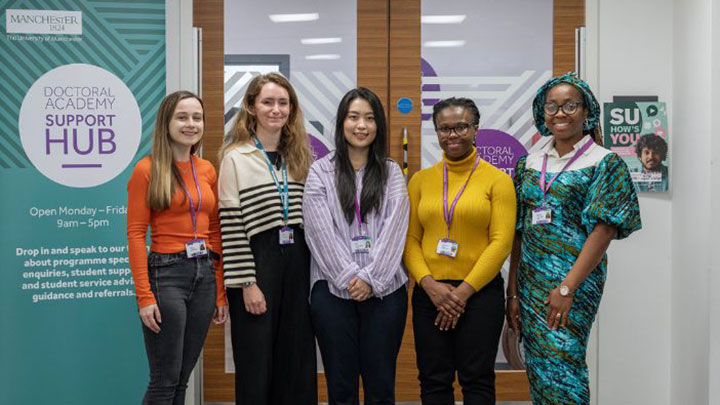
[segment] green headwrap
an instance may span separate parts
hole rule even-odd
[[[557,85],[563,83],[567,83],[573,86],[579,90],[583,97],[585,105],[588,111],[587,121],[583,125],[583,132],[589,132],[599,125],[601,113],[600,107],[588,84],[584,81],[578,78],[575,72],[568,73],[551,79],[538,89],[537,94],[533,102],[533,112],[535,125],[541,135],[546,136],[553,136],[545,124],[545,113],[543,107],[546,101],[546,94],[548,90]]]

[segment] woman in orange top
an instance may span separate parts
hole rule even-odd
[[[219,324],[227,319],[227,307],[219,257],[221,248],[218,215],[217,176],[211,163],[194,155],[201,144],[204,127],[203,103],[198,96],[186,91],[179,91],[166,96],[158,111],[154,130],[152,154],[140,160],[135,167],[128,184],[127,232],[130,264],[133,276],[150,371],[150,380],[143,404],[184,404],[188,379],[201,351],[211,320]],[[146,255],[146,238],[148,226],[151,230],[151,253]]]

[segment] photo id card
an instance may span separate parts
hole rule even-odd
[[[548,207],[539,207],[532,210],[532,225],[537,225],[548,224],[552,222],[552,210]]]
[[[353,253],[369,253],[372,246],[372,239],[368,236],[356,236],[351,239],[351,248]]]
[[[285,226],[279,230],[279,244],[282,245],[289,245],[294,244],[294,231],[291,227]]]
[[[436,251],[436,253],[440,255],[444,255],[452,258],[456,257],[458,249],[458,244],[456,241],[449,239],[446,238],[439,240]]]
[[[204,240],[200,239],[195,239],[189,241],[185,243],[187,257],[190,258],[202,257],[208,254],[208,251]]]

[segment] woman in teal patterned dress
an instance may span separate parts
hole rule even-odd
[[[520,159],[517,165],[515,180],[518,207],[517,228],[511,260],[508,291],[507,314],[509,324],[524,340],[526,366],[534,404],[588,404],[590,399],[588,372],[585,356],[590,330],[599,306],[606,277],[606,251],[612,239],[623,239],[641,227],[637,196],[627,167],[620,157],[601,146],[600,108],[588,85],[572,73],[552,79],[539,89],[533,104],[535,123],[539,132],[546,137],[535,151]]]

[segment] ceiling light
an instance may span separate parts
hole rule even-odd
[[[319,19],[319,13],[300,13],[296,14],[270,14],[269,19],[273,22],[277,23],[290,22],[295,22],[314,21]]]
[[[466,15],[422,15],[421,18],[421,23],[428,24],[460,24],[466,19]]]
[[[311,60],[333,60],[340,59],[340,55],[338,54],[316,54],[312,55],[307,55],[304,59]]]
[[[342,42],[342,38],[338,37],[332,37],[330,38],[305,38],[301,39],[301,43],[304,45],[314,45],[327,44],[338,43]]]
[[[422,46],[431,48],[432,47],[442,48],[449,47],[461,47],[465,45],[466,41],[464,40],[450,40],[446,41],[425,41]]]

